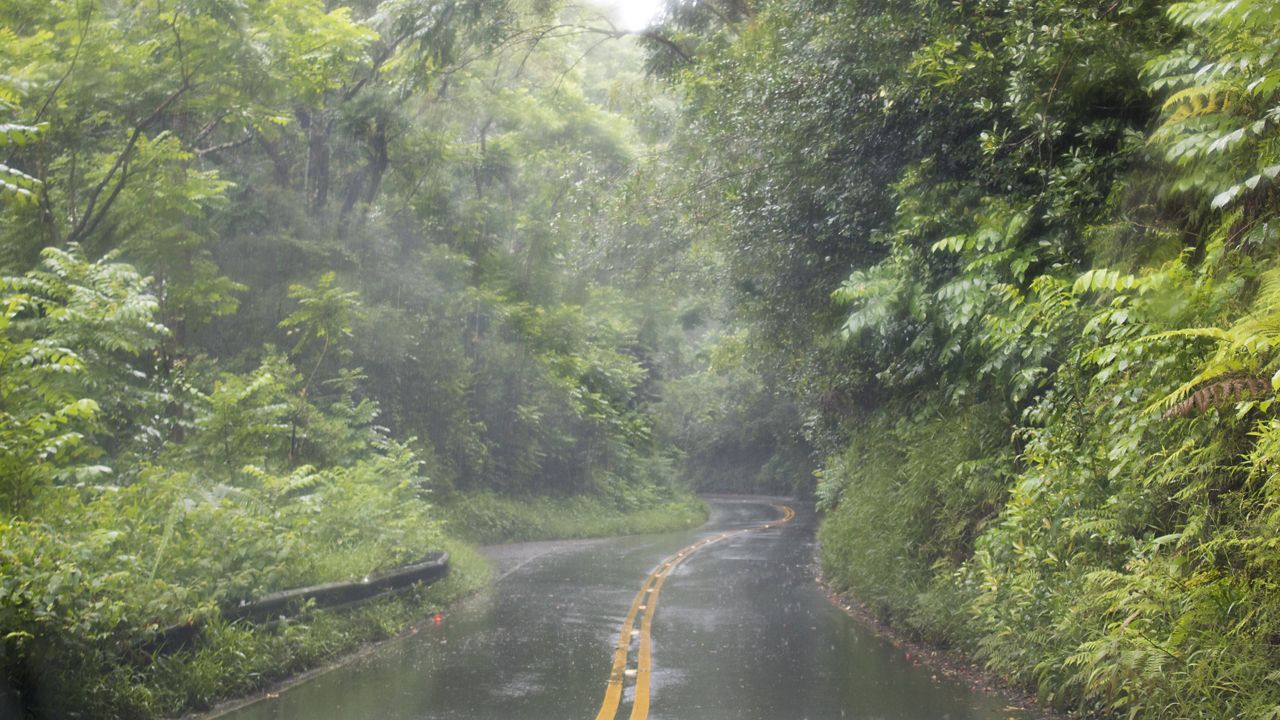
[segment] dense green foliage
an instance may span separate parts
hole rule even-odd
[[[466,540],[479,543],[506,542],[513,538],[529,540],[599,537],[613,535],[654,533],[694,527],[706,521],[706,507],[696,498],[667,499],[650,488],[646,494],[632,493],[625,497],[586,495],[559,497],[515,498],[491,492],[472,493],[462,496],[446,508],[447,521],[457,534]]]
[[[483,565],[455,537],[484,541],[685,527],[704,516],[676,471],[680,452],[659,441],[658,384],[687,372],[704,321],[682,325],[670,308],[686,291],[633,271],[625,240],[646,235],[627,218],[641,166],[670,131],[671,105],[641,75],[642,53],[590,10],[511,0],[275,0],[219,1],[16,0],[0,8],[0,472],[0,715],[19,705],[37,716],[147,716],[203,706],[387,633],[484,579]],[[443,547],[455,551],[455,577],[441,586],[373,604],[350,617],[321,613],[273,629],[220,623],[217,607],[301,584],[357,578]],[[162,627],[207,619],[195,648],[157,654],[153,639]],[[650,254],[670,268],[687,263],[683,251],[670,245]]]
[[[204,704],[273,666],[286,671],[403,623],[427,597],[376,604],[348,624],[333,616],[267,633],[210,622],[202,650],[155,659],[141,651],[162,625],[213,616],[217,605],[298,583],[357,576],[453,542],[653,529],[697,521],[685,486],[815,494],[824,513],[823,560],[828,575],[884,616],[929,639],[958,646],[1057,705],[1100,716],[1280,718],[1280,419],[1280,274],[1276,184],[1280,172],[1280,1],[1070,3],[1063,0],[678,0],[637,46],[583,8],[514,0],[8,1],[0,10],[0,584],[0,658],[12,697],[46,715],[77,705],[129,716]]]
[[[1280,554],[1276,475],[1278,362],[1277,165],[1280,5],[1271,0],[1083,3],[1007,0],[956,3],[886,0],[711,0],[677,4],[649,42],[650,63],[686,97],[685,123],[673,146],[682,149],[686,219],[722,250],[748,364],[781,375],[807,439],[825,457],[816,491],[824,511],[823,562],[830,577],[886,617],[930,639],[960,646],[1057,705],[1091,714],[1146,717],[1275,717],[1280,714]]]

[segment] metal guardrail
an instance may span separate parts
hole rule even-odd
[[[282,616],[312,600],[320,607],[346,604],[372,598],[383,593],[418,582],[431,583],[446,576],[449,569],[447,552],[439,552],[431,555],[419,563],[376,573],[354,582],[337,582],[277,592],[265,596],[255,601],[226,605],[220,609],[224,619],[231,621],[242,619],[260,619]]]
[[[449,572],[449,557],[447,552],[437,552],[429,555],[420,562],[372,574],[356,581],[330,583],[272,593],[256,600],[224,604],[219,608],[221,616],[228,621],[246,620],[257,623],[271,623],[296,614],[313,602],[316,607],[334,607],[359,603],[420,582],[429,585],[447,576]],[[157,631],[156,635],[139,650],[148,655],[173,651],[193,644],[203,624],[203,618],[189,622],[170,626]]]

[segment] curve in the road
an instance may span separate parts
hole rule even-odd
[[[778,519],[759,525],[705,538],[682,549],[664,560],[646,578],[640,590],[635,597],[623,622],[604,698],[595,720],[614,720],[622,699],[626,678],[635,677],[635,683],[630,720],[647,720],[649,709],[650,681],[652,664],[651,651],[651,628],[661,588],[669,575],[682,563],[701,549],[741,534],[770,529],[790,521],[796,516],[794,511],[790,506],[774,505],[783,513]],[[636,668],[628,669],[627,664],[633,642],[638,642]],[[635,629],[636,617],[640,617],[640,629]]]

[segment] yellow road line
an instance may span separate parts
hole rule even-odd
[[[645,583],[635,597],[624,621],[614,658],[603,704],[596,720],[611,720],[621,699],[628,651],[631,641],[631,631],[643,600],[655,578],[655,574],[651,573],[646,579]]]
[[[648,716],[652,659],[651,627],[661,589],[667,578],[676,568],[700,549],[744,533],[772,528],[792,520],[796,514],[790,506],[779,505],[774,507],[782,511],[781,517],[775,521],[703,539],[684,548],[666,559],[648,575],[629,608],[620,633],[604,698],[595,720],[614,720],[621,702],[628,671],[626,667],[637,617],[640,622],[634,692],[630,720],[646,720]]]

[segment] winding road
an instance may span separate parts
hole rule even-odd
[[[939,680],[832,606],[814,580],[813,547],[814,516],[810,507],[781,498],[709,497],[712,514],[706,526],[689,532],[583,541],[524,543],[487,549],[501,575],[491,591],[464,604],[448,617],[361,659],[223,716],[229,720],[299,719],[618,720],[825,720],[829,719],[994,720],[1025,716],[1002,708],[1000,701]]]

